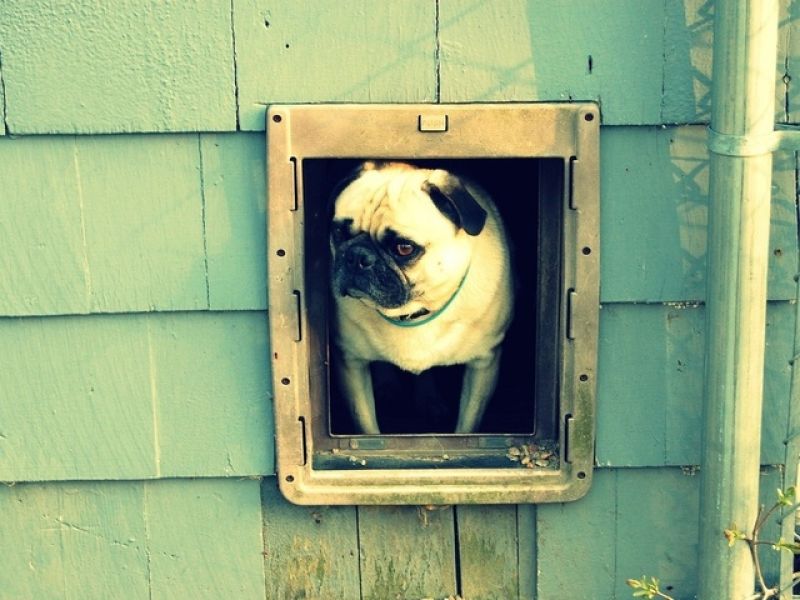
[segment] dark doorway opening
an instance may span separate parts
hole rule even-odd
[[[414,160],[396,159],[428,168],[441,168],[476,182],[490,194],[500,211],[511,244],[515,286],[515,316],[504,340],[499,382],[477,434],[533,434],[537,440],[556,440],[558,433],[559,374],[561,370],[561,337],[563,313],[563,214],[566,174],[570,165],[561,158],[502,158]],[[463,366],[435,368],[415,376],[386,363],[375,363],[372,368],[377,412],[382,435],[451,434],[456,421]],[[328,223],[330,216],[332,193],[343,178],[361,162],[361,159],[304,159],[302,166],[308,323],[319,341],[329,341],[330,313]],[[325,369],[311,372],[312,386],[329,402],[316,413],[328,423],[323,431],[332,436],[357,435],[330,362],[336,358],[327,344],[319,350]]]

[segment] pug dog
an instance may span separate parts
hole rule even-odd
[[[465,364],[455,433],[473,433],[478,427],[497,382],[501,345],[512,316],[513,296],[509,250],[498,210],[485,191],[472,183],[441,169],[429,169],[396,162],[365,162],[335,190],[330,237],[332,258],[331,283],[335,309],[334,343],[339,352],[338,375],[356,426],[365,434],[380,434],[369,366],[372,361],[385,361],[416,375],[434,366]]]

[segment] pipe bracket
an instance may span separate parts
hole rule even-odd
[[[716,131],[708,126],[708,147],[711,153],[735,157],[747,157],[773,153],[778,148],[780,139],[776,131],[760,135],[742,135],[724,134]]]
[[[800,126],[790,125],[777,125],[775,130],[767,134],[745,136],[719,133],[708,126],[708,147],[710,152],[721,155],[736,157],[748,157],[772,153],[777,150],[800,151]]]

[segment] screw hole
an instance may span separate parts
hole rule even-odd
[[[594,120],[594,114],[592,113],[588,113],[584,115],[584,117],[585,121],[590,122]]]
[[[580,382],[584,382],[588,381],[589,377],[587,374],[581,374],[579,377]]]
[[[283,249],[278,249],[276,252],[277,256],[282,257],[283,257],[286,255],[286,251]]]
[[[281,115],[276,115],[278,114],[274,115],[273,115],[272,119],[274,123],[279,123],[283,120],[282,119]]]
[[[289,385],[290,383],[290,379],[286,377],[285,377],[281,379],[281,383],[284,385]]]
[[[588,247],[583,247],[581,251],[583,255],[590,255],[591,253],[591,248],[587,246]]]
[[[586,478],[586,473],[582,471],[581,471],[577,473],[577,478],[582,480]]]
[[[293,475],[289,475],[285,477],[285,480],[290,483],[291,483],[294,481],[294,477]]]

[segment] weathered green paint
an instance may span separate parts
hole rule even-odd
[[[511,3],[479,2],[472,0],[441,0],[439,25],[441,53],[441,100],[446,102],[529,100],[601,100],[603,120],[606,124],[659,123],[662,93],[664,6],[663,0],[641,0],[633,11],[628,0],[610,0],[578,3],[566,1],[532,0]]]
[[[89,312],[90,305],[79,196],[80,182],[74,167],[75,157],[75,140],[67,137],[12,139],[6,137],[0,140],[0,270],[0,315],[75,313]]]
[[[530,506],[467,507],[426,509],[411,507],[306,507],[291,505],[279,494],[274,478],[266,478],[262,486],[267,594],[268,598],[407,598],[440,597],[455,593],[455,552],[458,547],[462,596],[476,600],[498,598],[505,600],[535,598],[535,510]]]
[[[203,225],[197,135],[168,137],[8,138],[0,141],[0,179],[3,183],[0,223],[2,263],[0,313],[7,315],[113,312],[207,308],[203,237]]]
[[[6,125],[11,133],[86,133],[101,132],[230,130],[236,128],[233,42],[230,0],[194,0],[179,3],[127,0],[105,3],[94,0],[72,0],[55,3],[44,0],[5,0],[0,6],[0,42],[5,89]]]
[[[634,469],[598,470],[592,488],[586,497],[572,504],[538,506],[537,513],[538,598],[588,598],[599,600],[631,598],[631,591],[625,583],[626,578],[638,578],[644,575],[659,577],[662,587],[676,598],[694,598],[697,583],[698,517],[700,475],[695,469],[662,468],[658,469]],[[780,471],[769,468],[761,474],[761,501],[766,504],[774,502],[775,490],[780,484]],[[765,578],[776,582],[778,573],[777,554],[770,549],[764,555]],[[778,530],[775,522],[765,530],[764,539],[773,539]],[[720,529],[719,538],[725,539]]]
[[[298,506],[290,504],[280,495],[275,478],[265,478],[262,484],[264,548],[267,598],[336,600],[360,597],[359,555],[358,550],[358,525],[356,507],[318,507]]]
[[[791,381],[789,417],[786,426],[786,447],[784,479],[781,487],[785,489],[793,486],[800,491],[800,369],[797,364],[798,356],[800,356],[800,319],[796,318],[800,310],[800,302],[795,306],[796,316],[791,368]],[[781,578],[782,588],[790,585],[795,571],[794,562],[794,556],[784,552],[781,557]],[[793,539],[797,523],[795,519],[785,518],[781,531],[781,536],[786,540]],[[800,282],[798,282],[798,297],[800,300]]]
[[[153,418],[157,425],[157,470],[161,477],[174,477],[220,475],[231,476],[270,474],[274,471],[274,450],[272,442],[272,414],[266,317],[264,313],[228,312],[224,313],[163,315],[148,319],[145,326],[149,346],[148,365],[154,414]]]
[[[256,134],[206,135],[165,136],[37,137],[0,139],[0,310],[1,315],[38,315],[206,309],[266,309],[264,141]]]
[[[200,309],[243,310],[265,309],[264,142],[258,134],[212,134],[165,136],[0,139],[0,178],[4,183],[0,205],[0,314],[31,315]],[[705,285],[707,164],[703,127],[655,128],[604,128],[602,138],[602,302],[653,302],[703,299]],[[797,269],[796,219],[793,196],[795,169],[788,155],[779,155],[775,171],[770,254],[769,295],[773,300],[794,298],[794,275]]]
[[[664,77],[665,83],[663,91],[660,123],[689,123],[708,122],[710,110],[711,47],[713,24],[713,10],[711,4],[705,0],[685,0],[678,2],[664,2]]]
[[[265,0],[235,0],[234,15],[240,127],[246,130],[264,130],[265,104],[303,102],[431,102],[436,100],[435,29],[435,3],[427,0],[406,0],[400,3],[360,0],[343,3],[336,0],[312,0],[272,2]]]
[[[18,481],[68,479],[130,479],[166,476],[256,475],[273,472],[272,413],[269,402],[266,320],[263,312],[246,313],[194,313],[12,319],[0,319],[0,350],[5,364],[0,377],[0,481]]]
[[[646,305],[614,304],[604,306],[601,311],[598,388],[597,459],[602,466],[626,466],[695,465],[700,461],[700,421],[702,413],[704,310],[697,305],[674,303],[670,305]],[[762,464],[780,464],[784,461],[786,428],[789,408],[790,360],[793,356],[792,347],[795,312],[793,304],[781,302],[771,304],[768,311],[765,398],[761,458]]]
[[[70,133],[155,131],[216,131],[237,129],[237,109],[243,129],[263,129],[264,103],[313,101],[430,102],[438,99],[450,101],[592,99],[602,101],[605,124],[648,124],[708,122],[710,103],[711,8],[707,0],[649,1],[633,10],[625,0],[580,4],[534,0],[516,3],[490,3],[473,0],[440,0],[439,4],[417,0],[395,4],[312,2],[302,4],[259,0],[218,0],[173,6],[151,1],[138,4],[128,0],[107,7],[93,0],[73,0],[52,5],[40,0],[8,0],[0,10],[0,57],[3,63],[8,125],[14,133]],[[789,82],[797,67],[797,38],[786,0],[777,57],[778,119],[785,120],[796,111],[796,86]]]
[[[589,597],[597,600],[614,598],[616,567],[614,548],[615,544],[616,510],[615,501],[617,471],[600,470],[595,472],[592,487],[584,498],[573,503],[565,504],[542,505],[537,507],[536,518],[537,546],[537,579],[536,598],[542,600],[549,598],[578,598]]]
[[[537,585],[537,542],[536,515],[537,507],[533,505],[517,505],[517,555],[519,574],[519,600],[535,600]]]
[[[144,496],[148,541],[148,559],[152,599],[217,598],[233,598],[245,600],[262,600],[264,596],[263,545],[261,520],[260,481],[253,479],[234,479],[230,480],[170,480],[144,483]]]
[[[516,559],[518,552],[517,514],[516,506],[459,506],[455,508],[458,532],[457,541],[460,561],[461,577],[461,594],[467,598],[479,598],[489,600],[512,600],[520,597],[519,580],[519,563]]]
[[[357,520],[355,507],[299,507],[287,504],[278,494],[273,477],[261,483],[255,480],[180,480],[145,482],[73,482],[0,486],[0,540],[13,540],[13,551],[0,553],[0,598],[180,598],[188,591],[200,598],[325,598],[394,597],[441,597],[434,577],[422,576],[429,584],[396,579],[442,566],[438,558],[429,566],[433,546],[452,547],[454,530],[446,526],[453,516],[450,510],[433,511],[427,522],[411,507],[401,520],[393,507],[363,508]],[[501,596],[491,590],[523,562],[538,558],[538,598],[575,597],[605,599],[630,597],[623,579],[652,573],[674,589],[678,598],[691,597],[695,578],[698,474],[688,469],[602,469],[589,495],[576,503],[538,507],[537,549],[523,544],[526,520],[534,513],[524,506],[515,531],[512,507],[470,507],[458,520],[463,595],[468,598],[533,598],[533,589],[522,586]],[[359,577],[358,554],[375,573],[394,574],[395,587],[380,596],[374,580],[366,570]],[[762,475],[762,504],[772,503],[781,474],[772,468]],[[357,528],[367,512],[368,527],[385,535],[382,551],[371,536],[359,543]],[[768,548],[764,555],[767,579],[777,577],[777,554]],[[777,523],[770,523],[765,540],[777,535]],[[475,579],[483,571],[488,581],[480,585]],[[488,572],[492,564],[499,566],[500,572]],[[473,563],[483,556],[486,564]]]
[[[99,600],[124,595],[132,600],[145,600],[149,599],[148,570],[148,542],[143,510],[143,484],[131,482],[65,483],[0,485],[0,542],[4,550],[0,553],[0,597],[10,600],[24,598],[49,600],[72,598]]]
[[[605,128],[601,137],[601,211],[602,277],[601,296],[603,302],[651,302],[701,300],[705,298],[706,273],[708,193],[708,157],[705,127],[651,128],[625,128]],[[787,153],[777,155],[774,167],[769,274],[769,299],[789,300],[795,297],[794,275],[797,271],[797,220],[795,208],[795,168],[793,157]]]
[[[401,507],[359,507],[358,515],[361,586],[362,599],[367,600],[384,600],[388,598],[408,598],[445,597],[456,594],[454,520],[453,507],[435,507],[431,510],[422,507],[405,506]]]
[[[653,574],[685,599],[696,593],[697,475],[668,466],[698,463],[702,374],[703,300],[706,282],[708,161],[703,127],[638,127],[709,120],[711,3],[706,0],[623,2],[416,0],[401,3],[238,0],[187,3],[8,0],[0,4],[0,133],[196,132],[190,135],[0,137],[0,318],[0,332],[0,481],[48,480],[0,487],[0,598],[343,598],[441,597],[459,591],[467,598],[630,598],[624,578]],[[597,455],[600,465],[588,498],[566,505],[458,508],[426,512],[388,507],[300,508],[279,498],[273,480],[238,479],[273,472],[266,313],[264,138],[260,133],[207,133],[240,129],[263,130],[264,104],[280,101],[392,102],[555,100],[571,97],[601,101],[602,308]],[[790,369],[797,260],[794,163],[778,154],[773,180],[762,463],[784,464]],[[798,21],[788,0],[783,0],[777,59],[776,118],[797,121]],[[781,483],[777,469],[762,475],[761,502],[769,504]],[[768,578],[777,574],[776,554],[766,551]]]
[[[185,480],[149,482],[101,482],[0,485],[0,541],[5,551],[0,552],[0,596],[4,599],[107,599],[156,600],[191,597],[200,598],[264,598],[260,518],[259,481],[244,480]]]
[[[618,568],[616,582],[618,598],[626,598],[631,593],[624,579],[650,574],[658,577],[665,589],[676,598],[692,598],[697,588],[697,541],[698,525],[695,517],[699,503],[699,473],[689,469],[664,471],[647,469],[643,470],[622,470],[618,473],[616,506],[617,538],[616,547]],[[780,486],[781,476],[777,469],[766,469],[760,475],[760,502],[768,506],[773,504],[776,498],[775,489]],[[767,545],[761,555],[765,577],[771,581],[777,581],[777,553]],[[771,520],[762,533],[763,540],[777,540],[778,534],[777,520]],[[743,530],[750,530],[751,524],[741,526]],[[719,537],[724,540],[724,534],[720,530]]]
[[[614,583],[616,598],[627,598],[631,590],[625,583],[625,579],[642,577],[643,573],[658,577],[664,589],[676,598],[691,598],[697,585],[697,525],[696,510],[699,500],[699,475],[693,470],[622,470],[618,472],[615,506],[615,547],[617,571]]]
[[[7,367],[0,375],[0,435],[0,480],[116,478],[270,473],[273,465],[265,314],[232,312],[42,318],[0,321],[0,343]],[[613,304],[602,308],[601,329],[597,460],[611,467],[698,464],[703,322],[702,310],[697,307]],[[769,312],[765,392],[767,417],[764,421],[762,462],[779,465],[784,457],[794,310],[789,303],[774,303]],[[632,381],[627,374],[634,368],[639,376]]]
[[[797,35],[799,26],[796,2],[780,0],[779,45],[785,49],[783,70],[779,70],[779,78],[776,84],[777,89],[784,92],[782,122],[797,122],[800,115],[800,87],[798,87],[796,79],[793,75],[800,66],[800,40]],[[781,109],[781,100],[776,103]]]
[[[711,100],[711,79],[714,3],[707,0],[683,0],[678,2],[668,1],[664,3],[665,18],[664,41],[664,85],[662,103],[661,123],[689,123],[708,122],[710,118]],[[796,42],[797,19],[790,16],[790,1],[782,0],[779,37],[775,58],[776,68],[775,119],[780,122],[785,122],[788,116],[786,112],[788,90],[795,90],[796,86],[790,84],[791,75],[784,80],[785,75],[794,72],[797,52],[789,43]]]
[[[210,307],[215,310],[267,309],[266,282],[266,252],[265,227],[266,215],[265,146],[263,136],[258,134],[201,134],[201,161],[205,222],[207,271]]]
[[[2,320],[0,340],[5,367],[2,374],[0,413],[1,432],[0,445],[0,481],[19,481],[59,479],[104,479],[148,477],[157,474],[154,443],[155,427],[151,398],[146,327],[139,327],[138,335],[131,335],[131,320],[93,317],[89,321],[73,318]]]
[[[207,308],[200,173],[196,169],[198,158],[198,136],[165,136],[155,141],[150,136],[124,136],[77,138],[75,157],[85,250],[85,276],[93,312],[119,312],[127,310],[166,310],[182,308],[196,309]]]

